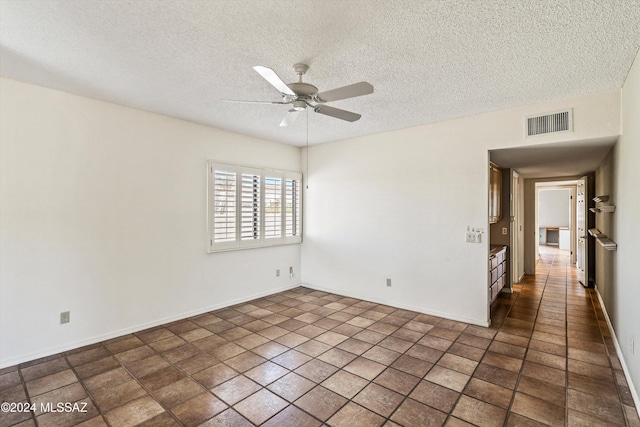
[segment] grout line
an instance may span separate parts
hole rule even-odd
[[[520,381],[522,377],[525,366],[526,357],[528,353],[531,342],[533,338],[533,333],[535,329],[539,315],[540,309],[546,288],[550,272],[552,267],[550,267],[546,274],[546,276],[543,287],[542,286],[542,291],[538,300],[535,318],[534,317],[533,324],[531,334],[528,338],[528,344],[522,359],[522,365],[518,374],[510,403],[504,425],[505,427],[507,426],[508,418],[513,414],[512,409],[513,405]],[[532,283],[532,288],[535,288],[535,279],[533,285]],[[553,266],[553,258],[550,265]],[[542,259],[541,257],[538,262]]]
[[[459,371],[453,368],[447,368],[465,375],[469,377],[469,379],[463,388],[458,394],[451,408],[451,410],[445,413],[445,422],[450,421],[455,419],[452,413],[462,396],[465,392],[478,369],[494,342],[500,342],[496,338],[504,325],[504,321],[509,319],[509,314],[513,312],[515,316],[518,309],[515,305],[521,301],[525,304],[530,302],[536,304],[535,315],[532,321],[532,327],[522,359],[522,365],[518,373],[514,386],[503,424],[506,426],[512,414],[511,410],[515,399],[515,395],[523,375],[524,366],[533,338],[532,336],[535,331],[538,324],[538,320],[542,318],[540,313],[543,308],[543,304],[546,296],[552,305],[550,308],[554,308],[556,303],[560,303],[561,299],[559,298],[561,290],[561,283],[562,278],[560,269],[564,269],[564,300],[565,352],[565,426],[569,422],[568,411],[569,413],[568,398],[568,367],[569,359],[568,355],[569,345],[569,321],[568,323],[570,299],[571,296],[569,292],[573,290],[573,286],[569,289],[570,276],[570,269],[568,264],[565,264],[564,267],[557,265],[561,261],[557,258],[561,258],[554,254],[551,258],[550,263],[543,262],[542,258],[538,261],[540,264],[542,277],[538,276],[539,281],[535,281],[537,275],[524,279],[520,290],[511,303],[504,316],[503,323],[499,328],[486,328],[495,332],[489,340],[488,345],[484,348],[471,346],[482,350],[482,354],[471,374]],[[295,401],[301,398],[317,387],[322,387],[346,399],[343,405],[336,409],[328,418],[329,419],[342,410],[347,405],[351,403],[374,413],[382,418],[385,422],[389,422],[393,416],[397,413],[402,406],[419,385],[424,381],[428,381],[425,378],[434,367],[441,361],[445,354],[454,354],[449,352],[450,348],[457,343],[460,338],[471,325],[461,322],[454,322],[467,325],[453,340],[444,338],[452,343],[446,350],[434,349],[443,353],[432,362],[422,359],[418,359],[432,365],[425,374],[420,377],[410,373],[398,370],[404,374],[410,375],[418,379],[415,385],[406,393],[400,393],[402,398],[396,407],[386,417],[365,406],[358,403],[354,400],[364,389],[370,385],[385,372],[391,368],[396,369],[392,366],[401,356],[409,356],[407,353],[419,343],[419,341],[429,336],[429,331],[423,332],[418,331],[421,337],[416,340],[404,340],[411,344],[405,351],[389,350],[394,351],[400,355],[390,363],[383,363],[384,369],[370,380],[363,378],[368,382],[349,399],[344,396],[329,389],[321,384],[336,373],[342,371],[350,362],[340,367],[330,364],[333,367],[338,369],[326,378],[319,382],[313,381],[313,387],[309,390],[296,398]],[[174,349],[169,349],[161,352],[156,350],[146,341],[142,340],[144,346],[147,346],[153,350],[155,355],[157,355],[174,367],[181,371],[186,377],[196,382],[202,391],[195,396],[190,397],[178,403],[173,406],[179,405],[195,397],[204,393],[209,393],[228,405],[224,410],[214,416],[214,417],[230,409],[235,411],[234,406],[243,401],[255,393],[252,393],[237,402],[233,405],[229,405],[222,399],[217,396],[208,388],[199,382],[194,380],[191,374],[187,373],[184,369],[178,366],[179,361],[171,362],[168,352]],[[151,391],[146,388],[140,381],[139,377],[131,373],[128,368],[121,363],[116,354],[105,344],[110,341],[116,342],[134,337],[140,339],[136,333],[131,333],[118,338],[99,343],[100,347],[106,350],[107,354],[111,355],[117,362],[119,367],[125,370],[142,388],[147,394],[150,397],[156,402],[177,421],[182,424],[173,414],[170,409],[160,402]],[[603,326],[599,320],[601,315],[594,303],[595,293],[590,290],[585,290],[585,302],[589,302],[598,322],[598,330],[600,333],[600,337],[604,343],[609,361],[609,368],[615,373],[613,367],[609,348],[606,341],[605,337],[602,332]],[[268,361],[284,367],[290,373],[295,373],[295,370],[314,360],[319,360],[318,357],[330,350],[338,348],[338,344],[329,348],[316,356],[307,355],[312,359],[293,369],[290,369],[272,360],[280,355],[277,355],[270,358],[260,355],[254,352],[255,347],[251,349],[244,348],[242,354],[248,353],[254,355],[264,358],[266,361],[255,366],[260,366]],[[72,366],[69,361],[67,352],[61,352],[60,354],[73,372],[98,411],[98,413],[106,423],[109,423],[104,414],[100,411],[93,398],[93,396],[85,386],[84,380],[79,378],[76,371],[76,366]],[[282,293],[287,293],[287,298],[294,298],[298,299],[308,293],[313,293],[314,289],[299,287]],[[260,388],[258,391],[265,389],[271,384],[279,380],[282,376],[264,385],[246,376],[247,369],[244,373],[238,371],[238,375],[215,386],[226,383],[234,378],[243,377],[259,384]],[[384,334],[383,340],[405,326],[409,322],[422,313],[416,313],[411,319],[402,317],[405,321],[402,326],[394,325],[395,329],[392,333]],[[275,413],[268,419],[262,422],[265,423],[277,416],[287,409],[291,405],[293,405],[293,401],[290,401],[275,393],[279,397],[288,403],[282,410]],[[26,383],[19,367],[17,367],[24,392],[30,401],[29,393],[26,387]],[[346,350],[342,350],[355,356],[354,361],[358,358],[363,358],[376,362],[375,360],[364,357],[365,351],[360,354],[356,354]],[[577,311],[573,314],[578,314],[582,308],[582,303],[575,302],[575,304],[571,304]],[[327,421],[320,420],[308,412],[295,406],[299,410],[326,425]],[[384,318],[392,314],[387,312],[383,318],[373,319],[374,323],[372,325],[380,322],[385,323]],[[616,382],[616,387],[620,404],[622,405],[622,400],[619,386],[615,380],[614,374],[614,382]],[[162,328],[169,331],[177,337],[181,338],[180,335],[165,327],[167,325],[161,325],[158,329]],[[342,321],[329,329],[321,328],[326,331],[331,331],[337,327],[346,323]],[[216,365],[221,364],[225,366],[231,366],[226,363],[232,358],[227,358],[225,361],[219,360]],[[506,409],[479,398],[478,400],[487,404],[502,409]],[[281,354],[294,350],[299,346],[291,347],[287,346],[287,350]],[[373,348],[379,345],[382,340],[377,343],[372,344],[371,342],[365,341]],[[380,384],[375,383],[380,387],[398,393],[398,392]],[[438,319],[432,326],[437,327],[443,319]],[[376,306],[385,304],[377,304],[366,309],[367,310],[375,310]],[[206,354],[210,354],[209,352],[198,347],[200,352]],[[193,342],[185,340],[184,345],[193,345]],[[38,422],[37,417],[32,412],[32,417],[37,424]],[[121,405],[110,409],[110,411],[129,403],[126,402]],[[314,340],[317,337],[308,337],[307,342]],[[354,335],[349,335],[347,339],[356,339]],[[295,333],[299,328],[292,331],[287,329],[288,333]],[[445,412],[438,409],[427,405],[428,407],[441,412]],[[525,305],[521,308],[533,311]],[[262,336],[259,332],[250,330],[253,333]],[[233,326],[242,329],[243,325],[235,325]],[[331,293],[320,291],[326,295],[332,295]],[[360,329],[363,331],[370,330],[366,327]],[[274,339],[271,339],[267,342],[278,342]],[[225,307],[225,309],[232,309],[235,306]],[[98,376],[109,371],[97,373]],[[190,321],[190,318],[180,320],[183,321]],[[196,323],[199,328],[206,328]],[[157,370],[146,374],[148,375],[158,371]],[[296,307],[286,305],[291,309]],[[226,340],[229,342],[235,342],[235,340]],[[512,319],[520,320],[516,316]],[[267,327],[278,326],[272,324]],[[623,411],[626,421],[626,413]],[[96,394],[102,392],[100,389]],[[423,401],[419,403],[426,405]],[[87,363],[96,362],[93,360]],[[494,384],[499,387],[503,387],[497,384]],[[274,301],[274,303],[279,304],[279,302]],[[528,312],[519,314],[528,314]],[[335,310],[337,312],[343,310]],[[438,335],[430,335],[436,337]],[[223,321],[228,321],[222,318]],[[173,324],[181,321],[171,323]],[[252,425],[253,423],[249,420]]]
[[[22,368],[21,370],[18,364],[16,367],[16,369],[21,382],[22,387],[25,393],[26,398],[30,405],[34,404],[29,393],[22,372]],[[37,427],[38,423],[35,413],[36,412],[31,409],[30,410],[31,417]],[[19,422],[21,423],[25,421],[27,421],[26,420]]]
[[[93,395],[89,391],[84,383],[84,381],[78,374],[76,370],[76,366],[73,366],[70,362],[66,353],[62,353],[62,356],[78,380],[78,381],[81,386],[85,391],[88,398],[90,399],[98,413],[98,414],[107,425],[111,427],[111,424],[106,418],[98,406],[93,398]],[[110,353],[109,349],[102,345],[105,349],[107,351]],[[36,424],[39,425],[39,423]]]
[[[568,308],[568,295],[569,291],[568,274],[566,267],[565,270],[565,313],[564,317],[565,329],[565,426],[569,426],[569,365],[569,341]],[[554,259],[555,261],[555,254]]]

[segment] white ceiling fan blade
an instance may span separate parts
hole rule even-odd
[[[239,103],[260,104],[289,104],[292,102],[272,101],[262,101],[242,100],[237,100],[221,99],[221,101],[226,102],[235,103]]]
[[[288,126],[294,123],[302,111],[300,110],[290,109],[287,113],[279,125],[280,126]]]
[[[355,97],[370,94],[374,92],[373,86],[369,83],[365,81],[361,82],[335,89],[324,92],[318,94],[318,97],[321,102],[326,102],[333,101]]]
[[[334,117],[345,121],[354,122],[360,119],[362,115],[344,110],[324,105],[319,105],[314,108],[314,111],[318,113]]]
[[[279,91],[284,94],[287,94],[292,96],[296,95],[272,69],[262,66],[253,66],[254,70],[257,72],[266,80]]]

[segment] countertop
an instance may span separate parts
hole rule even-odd
[[[507,246],[505,245],[490,245],[490,248],[489,257],[496,256],[498,253],[507,248]]]

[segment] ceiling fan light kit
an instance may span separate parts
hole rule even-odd
[[[298,82],[287,84],[270,68],[262,66],[253,66],[254,70],[279,91],[282,97],[282,101],[256,101],[224,100],[228,102],[292,105],[281,122],[279,126],[288,126],[294,123],[300,112],[310,107],[317,113],[351,122],[359,120],[362,115],[323,104],[328,102],[361,96],[373,93],[374,89],[372,85],[365,81],[319,93],[318,88],[311,84],[302,81],[302,76],[308,71],[309,65],[298,63],[293,66],[294,71],[298,76]]]

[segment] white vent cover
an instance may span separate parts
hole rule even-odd
[[[554,112],[539,116],[530,116],[526,118],[526,135],[527,137],[550,133],[565,132],[572,132],[572,109],[568,109],[562,111]]]

